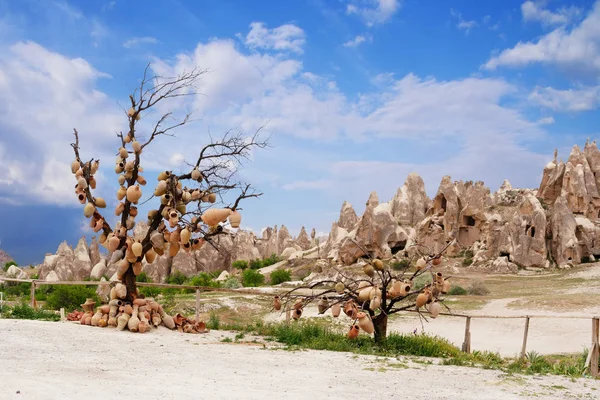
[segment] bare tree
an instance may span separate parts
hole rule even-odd
[[[76,157],[72,164],[72,171],[77,180],[75,191],[94,230],[101,233],[99,241],[113,253],[113,259],[118,261],[117,277],[126,287],[126,295],[122,300],[131,303],[140,296],[136,288],[136,276],[142,271],[142,260],[152,264],[156,257],[165,253],[173,257],[180,251],[188,252],[199,249],[206,243],[212,245],[215,236],[225,233],[224,226],[239,227],[241,216],[239,212],[241,203],[245,199],[262,196],[251,185],[237,180],[237,173],[243,161],[249,158],[252,149],[267,147],[267,140],[260,137],[261,129],[248,137],[241,132],[228,131],[220,138],[209,137],[209,142],[201,150],[196,161],[188,164],[189,172],[179,175],[167,170],[158,174],[158,183],[152,192],[141,193],[147,182],[141,174],[143,170],[141,161],[144,150],[162,136],[173,136],[173,131],[192,121],[189,113],[180,118],[175,117],[173,112],[165,112],[153,125],[149,132],[138,133],[138,121],[151,110],[171,99],[183,96],[192,96],[198,93],[196,87],[200,78],[207,71],[198,69],[182,73],[175,77],[149,76],[149,64],[145,69],[140,86],[129,97],[131,107],[125,112],[128,122],[127,134],[118,133],[119,145],[114,169],[120,186],[117,192],[118,204],[114,213],[121,218],[115,227],[111,227],[101,210],[106,207],[106,202],[93,194],[96,184],[94,177],[99,167],[99,160],[93,158],[88,161],[82,160],[78,130],[74,130],[75,141],[71,144]],[[133,229],[139,216],[137,206],[152,200],[156,201],[156,208],[148,213],[148,232],[142,240],[136,240],[133,236]],[[231,191],[238,192],[237,198],[229,204],[224,203],[224,196]]]
[[[376,341],[380,342],[386,338],[387,332],[388,317],[393,314],[412,309],[417,309],[420,318],[427,319],[420,311],[426,307],[430,316],[436,318],[443,304],[442,295],[447,293],[450,288],[449,277],[444,277],[441,272],[434,272],[434,267],[440,264],[442,253],[455,242],[451,241],[440,252],[432,254],[424,245],[415,250],[416,264],[416,272],[409,272],[412,266],[408,261],[397,266],[395,271],[389,263],[370,258],[363,266],[364,278],[353,278],[336,267],[340,280],[323,280],[295,288],[283,294],[276,301],[281,302],[285,310],[291,310],[295,320],[301,317],[303,308],[310,303],[317,302],[319,314],[331,309],[334,316],[339,315],[340,309],[353,320],[348,336],[353,337],[362,329],[368,333],[373,333]],[[415,278],[424,275],[431,278],[422,288],[415,288],[413,284]],[[303,291],[324,288],[320,293],[308,295],[302,293]],[[425,254],[419,248],[426,249]],[[357,246],[361,247],[358,243],[354,242]]]

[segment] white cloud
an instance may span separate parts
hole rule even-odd
[[[458,12],[451,8],[450,12],[452,17],[456,18],[458,21],[457,25],[456,25],[458,29],[464,30],[467,35],[471,29],[472,28],[476,26],[477,26],[477,22],[474,20],[467,20],[463,19],[462,14]],[[490,16],[485,16],[488,17]]]
[[[544,9],[542,4],[538,1],[525,1],[521,6],[521,12],[524,21],[538,21],[542,23],[542,25],[548,26],[555,25],[564,25],[569,23],[581,14],[581,9],[574,6],[568,7],[563,7],[553,12],[547,9]]]
[[[562,67],[587,70],[596,73],[600,70],[600,1],[596,1],[592,9],[587,15],[583,21],[569,30],[563,26],[557,28],[535,41],[525,42],[519,42],[513,48],[504,50],[497,55],[492,57],[483,67],[486,69],[493,70],[500,66],[521,67],[535,63],[555,64]]]
[[[143,37],[134,37],[128,40],[123,43],[123,47],[127,48],[131,48],[136,47],[142,44],[155,44],[159,42],[156,38],[147,36]]]
[[[378,24],[382,24],[386,22],[400,9],[401,3],[399,0],[354,0],[353,3],[347,5],[346,12],[348,15],[355,14],[360,16],[364,21],[366,25],[370,27]]]
[[[368,35],[358,35],[354,38],[348,41],[343,44],[344,47],[356,47],[363,43],[372,41],[372,36],[367,34]]]
[[[287,24],[271,29],[266,28],[264,23],[260,22],[252,22],[250,25],[250,30],[245,39],[245,43],[248,47],[256,49],[263,49],[281,51],[289,51],[301,54],[303,51],[303,46],[305,42],[305,34],[303,30],[297,26],[292,24]]]
[[[597,108],[600,103],[600,85],[596,86],[584,87],[578,89],[558,90],[551,87],[536,87],[528,97],[531,101],[544,107],[557,111],[587,111]]]
[[[64,1],[54,1],[54,5],[67,16],[71,19],[75,20],[83,18],[83,14],[81,12]]]
[[[83,59],[77,58],[71,59],[49,51],[33,42],[18,42],[0,55],[0,150],[0,165],[6,166],[0,169],[0,193],[3,197],[12,196],[37,202],[59,204],[78,204],[73,194],[74,179],[70,171],[70,163],[73,158],[73,151],[69,144],[73,142],[73,128],[78,128],[80,133],[82,157],[91,158],[93,153],[107,163],[115,157],[107,149],[107,144],[115,140],[115,133],[119,128],[113,102],[105,95],[94,89],[96,79],[108,76],[99,72]]]
[[[555,123],[555,121],[553,117],[551,116],[549,117],[544,117],[538,120],[537,123],[537,124],[542,125],[550,125]]]

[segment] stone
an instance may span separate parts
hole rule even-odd
[[[26,279],[29,277],[28,276],[22,269],[15,265],[11,265],[6,272],[6,277],[8,278],[21,279]]]
[[[110,296],[111,286],[109,285],[98,285],[96,291],[96,293],[103,302],[106,303],[110,300]],[[99,281],[106,282],[106,278],[102,277]]]
[[[230,275],[228,271],[225,270],[220,273],[220,274],[215,280],[218,282],[223,282],[229,279]]]
[[[49,282],[56,282],[60,281],[60,280],[56,272],[55,271],[51,271],[46,275],[45,280]]]
[[[255,238],[253,233],[246,231],[239,230],[235,235],[233,239],[232,257],[233,261],[238,260],[250,261],[261,257],[261,253],[255,245]],[[224,265],[223,268],[229,267]]]
[[[89,249],[90,260],[93,266],[97,265],[101,260],[101,256],[100,253],[98,240],[96,236],[93,236],[92,239]]]
[[[106,261],[105,259],[101,259],[93,268],[90,274],[90,278],[96,279],[100,279],[105,274],[106,270]]]

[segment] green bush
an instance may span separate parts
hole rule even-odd
[[[467,291],[462,287],[458,285],[456,285],[451,287],[448,293],[450,295],[458,296],[459,295],[466,295],[467,293]]]
[[[242,287],[242,283],[240,281],[237,277],[230,277],[225,282],[224,281],[222,286],[225,288],[232,289],[237,289]]]
[[[188,280],[187,284],[193,286],[218,287],[220,287],[220,286],[219,282],[214,281],[212,276],[210,274],[203,272],[199,273],[199,274],[192,277]]]
[[[402,271],[408,269],[410,266],[411,265],[410,260],[406,259],[402,259],[401,261],[395,262],[391,265],[393,270],[400,271]]]
[[[244,270],[248,268],[248,262],[244,260],[237,260],[232,263],[232,267],[238,269]]]
[[[140,293],[141,294],[146,298],[154,298],[161,294],[162,292],[161,288],[155,287],[139,287],[138,289]]]
[[[270,275],[270,284],[272,285],[276,285],[285,282],[291,281],[291,271],[289,270],[275,270],[277,271],[273,271]]]
[[[265,280],[265,276],[261,273],[252,269],[248,269],[243,271],[242,279],[242,283],[244,287],[254,287],[261,286]]]
[[[209,320],[206,327],[212,330],[219,330],[220,324],[220,320],[218,316],[214,310],[211,310]]]
[[[274,253],[269,257],[265,258],[262,262],[262,267],[267,267],[272,265],[280,261],[279,257]]]
[[[183,285],[187,279],[187,278],[181,271],[177,270],[175,272],[170,275],[167,279],[167,283],[170,284],[179,285]]]
[[[92,298],[99,306],[101,302],[95,291],[95,287],[63,285],[57,285],[52,292],[47,295],[46,308],[56,310],[64,308],[66,312],[70,312],[76,309],[81,309],[81,304],[85,303],[87,298]]]
[[[259,259],[254,259],[256,260],[251,260],[249,265],[252,270],[256,270],[262,268],[263,266],[263,261]]]
[[[473,258],[469,257],[467,257],[463,259],[462,264],[463,266],[467,267],[473,264]]]
[[[14,261],[10,260],[12,261],[9,261],[4,264],[4,268],[3,268],[5,272],[13,265],[18,266],[18,264]]]
[[[141,272],[136,278],[136,282],[146,283],[150,283],[152,282],[152,278],[151,280],[146,273],[147,272]]]
[[[28,305],[24,303],[10,307],[3,307],[2,314],[2,318],[26,319],[33,320],[45,320],[56,321],[60,320],[60,316],[51,311],[38,309],[34,309]]]
[[[0,285],[0,291],[3,291],[7,297],[20,297],[29,298],[30,296],[31,284],[27,282],[7,282]]]

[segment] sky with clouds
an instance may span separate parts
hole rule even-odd
[[[345,199],[361,214],[370,191],[377,191],[382,201],[389,200],[411,171],[421,174],[432,197],[443,175],[451,175],[454,180],[482,180],[494,191],[508,178],[516,187],[538,187],[543,166],[550,160],[555,147],[565,159],[573,145],[598,136],[600,95],[600,0],[562,1],[556,0],[491,2],[456,0],[314,0],[249,2],[242,0],[163,0],[150,3],[142,0],[0,0],[0,246],[23,264],[38,263],[64,239],[73,245],[83,235],[92,236],[73,192],[74,179],[70,172],[72,130],[78,128],[84,157],[106,160],[97,176],[99,191],[114,207],[117,183],[112,164],[118,144],[115,134],[128,126],[123,110],[149,62],[154,73],[171,75],[196,66],[207,70],[200,83],[200,96],[164,105],[177,111],[194,110],[196,121],[180,129],[173,138],[165,136],[144,152],[145,176],[152,183],[160,170],[185,171],[185,160],[193,160],[209,136],[235,129],[251,134],[263,125],[271,147],[254,153],[239,175],[265,193],[261,198],[244,203],[242,227],[260,233],[262,227],[285,224],[294,235],[304,226],[326,234]],[[139,130],[147,129],[165,108],[144,116]]]

